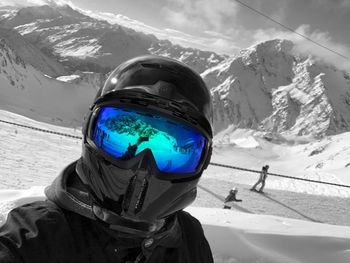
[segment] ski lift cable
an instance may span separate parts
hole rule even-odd
[[[68,137],[70,138],[82,140],[82,137],[64,133],[48,130],[35,127],[7,121],[3,120],[0,119],[0,122],[7,124],[13,125],[34,130],[41,132],[58,135]],[[267,173],[268,175],[281,177],[291,179],[310,182],[324,184],[335,186],[350,188],[350,186],[348,185],[339,184],[328,182],[314,180],[284,175],[280,174],[272,173]],[[210,162],[209,164],[213,166],[217,166],[230,169],[234,169],[249,172],[255,173],[259,173],[262,171],[240,167]]]
[[[82,137],[81,136],[77,136],[69,134],[53,131],[39,128],[27,125],[20,124],[3,120],[0,120],[0,122],[17,126],[34,130],[46,133],[54,134],[59,135],[76,139],[80,139],[81,141]]]
[[[337,51],[333,50],[330,48],[324,45],[319,43],[311,38],[303,34],[299,33],[291,28],[285,25],[269,16],[243,2],[239,0],[233,0],[236,2],[258,14],[275,23],[291,32],[296,34],[305,39],[320,47],[325,49],[345,59],[350,61],[350,58],[344,55]]]
[[[350,188],[350,185],[339,184],[335,183],[320,181],[309,179],[296,177],[279,174],[273,173],[267,173],[268,175],[280,177],[297,180],[310,182],[324,184],[335,186]],[[210,165],[222,167],[226,168],[239,170],[256,173],[262,173],[260,172],[262,171],[245,168],[234,166],[216,163],[211,162]]]

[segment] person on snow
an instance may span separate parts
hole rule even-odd
[[[259,178],[258,180],[250,190],[252,191],[256,191],[262,193],[263,193],[263,190],[265,186],[265,182],[266,180],[269,167],[269,165],[266,165],[262,167],[262,172],[261,170]],[[256,190],[256,188],[261,182],[261,186],[259,190]]]
[[[186,65],[171,59],[155,56],[141,56],[123,63],[112,72],[104,85],[98,92],[83,125],[82,155],[80,159],[68,165],[45,191],[47,200],[30,203],[13,209],[8,215],[6,223],[0,228],[0,263],[63,262],[67,263],[120,262],[212,263],[213,259],[210,247],[206,239],[200,222],[182,209],[193,202],[196,196],[198,181],[209,163],[212,150],[212,107],[210,94],[201,77]],[[134,145],[140,137],[146,138],[138,147],[135,155],[125,159],[121,158],[127,151],[129,145]],[[190,141],[193,145],[188,151],[183,152],[176,150]],[[100,136],[109,137],[102,144]]]
[[[228,196],[225,198],[224,203],[224,207],[222,208],[227,209],[231,209],[232,205],[233,207],[233,202],[242,202],[242,200],[241,199],[237,199],[236,194],[237,196],[238,191],[235,187],[233,188],[229,191],[229,192]]]

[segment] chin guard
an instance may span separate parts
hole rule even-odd
[[[161,229],[165,222],[165,220],[160,220],[157,222],[152,223],[140,221],[134,221],[125,217],[120,216],[115,213],[111,211],[96,205],[93,205],[93,212],[96,217],[102,221],[108,224],[111,229],[126,233],[135,234],[138,236],[146,237],[150,236],[154,233]]]

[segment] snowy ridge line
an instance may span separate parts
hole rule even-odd
[[[0,122],[4,123],[21,127],[27,128],[41,132],[59,135],[76,139],[82,140],[82,137],[64,133],[48,130],[35,127],[27,125],[20,124],[3,120],[0,119]],[[311,182],[315,183],[324,184],[341,187],[350,188],[350,185],[346,185],[328,182],[320,181],[318,181],[310,179],[301,178],[290,176],[280,174],[272,173],[266,173],[269,175],[286,178],[303,181]],[[210,162],[210,165],[233,169],[250,172],[256,173],[260,173],[261,171],[240,167],[222,164]]]
[[[17,126],[27,128],[34,130],[35,130],[46,133],[61,135],[63,136],[81,140],[82,138],[83,137],[68,134],[54,131],[43,129],[31,126],[20,124],[3,120],[0,119],[0,122]]]
[[[310,182],[324,184],[342,187],[350,188],[350,185],[346,185],[328,182],[320,181],[318,181],[310,179],[301,178],[290,176],[280,174],[272,173],[266,173],[269,175],[286,178],[297,180],[305,181]],[[232,169],[240,170],[244,171],[257,173],[261,173],[261,171],[257,170],[253,170],[251,169],[233,166],[229,165],[214,163],[211,162],[210,165],[222,167]]]

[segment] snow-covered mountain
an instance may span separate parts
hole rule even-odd
[[[72,74],[75,70],[107,73],[122,62],[132,57],[151,53],[169,56],[181,60],[200,72],[213,66],[225,58],[213,52],[207,52],[195,49],[185,48],[172,44],[168,41],[158,40],[155,36],[135,31],[129,28],[109,23],[103,20],[98,20],[83,14],[67,5],[62,6],[56,5],[45,5],[43,6],[32,6],[23,8],[16,10],[3,8],[2,12],[0,12],[0,26],[14,29],[30,42],[35,45],[45,53],[58,58]]]
[[[16,54],[22,58],[26,63],[31,65],[45,74],[50,76],[55,77],[67,74],[65,69],[62,64],[58,63],[55,59],[50,57],[45,54],[35,46],[29,42],[17,32],[11,29],[1,28],[0,26],[0,38],[5,40],[10,47],[15,50]]]
[[[84,116],[88,108],[96,93],[96,88],[86,82],[82,82],[79,84],[73,84],[60,81],[46,76],[32,66],[24,62],[8,45],[5,40],[0,39],[0,102],[1,108],[10,110],[17,113],[30,117],[34,119],[65,126],[80,126]]]
[[[231,126],[259,130],[273,134],[292,135],[310,135],[316,137],[350,131],[350,78],[348,74],[313,58],[297,55],[293,51],[293,43],[285,40],[271,40],[241,51],[240,55],[229,59],[206,71],[202,75],[211,89],[214,105],[214,125],[216,133],[224,130]]]
[[[178,45],[174,45],[169,41],[165,40],[161,40],[153,44],[149,50],[151,54],[157,55],[164,56],[179,60],[186,64],[200,73],[216,65],[228,57],[219,55],[213,52],[207,51],[202,51],[197,49],[191,48],[185,48]]]
[[[96,89],[102,85],[108,72],[121,62],[131,57],[149,53],[171,57],[182,61],[201,73],[210,88],[213,96],[214,108],[214,128],[216,134],[232,127],[246,128],[262,131],[267,138],[275,138],[277,134],[285,136],[291,135],[319,137],[331,134],[336,134],[350,130],[350,78],[348,74],[314,58],[295,54],[292,42],[283,40],[271,40],[241,51],[239,55],[234,57],[221,56],[214,53],[173,45],[170,41],[157,39],[156,37],[93,18],[67,6],[53,6],[46,5],[15,9],[3,8],[0,14],[0,26],[12,28],[18,32],[33,46],[52,57],[56,57],[58,61],[63,64],[68,72],[57,79],[76,85],[87,85]],[[40,69],[35,63],[35,58],[30,60],[31,55],[38,53],[22,52],[16,45],[10,47],[28,64]]]

